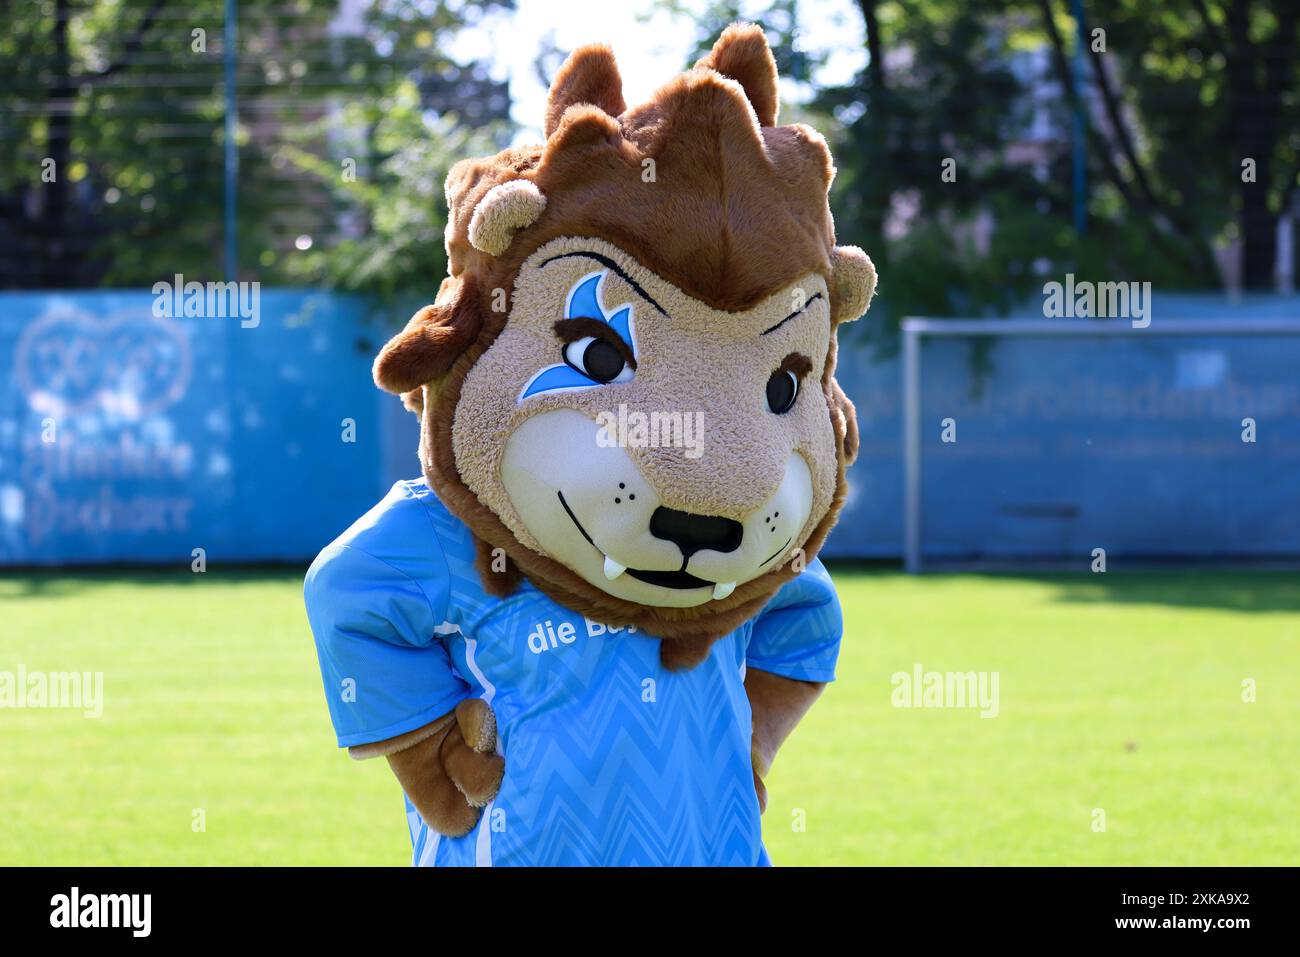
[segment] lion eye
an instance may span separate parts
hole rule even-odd
[[[606,339],[592,336],[587,336],[575,340],[565,345],[563,351],[564,362],[598,383],[623,382],[632,379],[632,369],[628,366],[619,350]]]
[[[777,370],[770,376],[766,386],[766,396],[768,405],[771,411],[777,414],[783,414],[789,411],[796,399],[799,389],[799,380],[795,373],[788,369],[782,368]]]

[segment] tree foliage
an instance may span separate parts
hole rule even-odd
[[[1246,0],[1086,0],[1081,47],[1069,0],[857,0],[857,42],[866,48],[863,68],[848,84],[815,88],[803,108],[833,141],[838,172],[831,198],[840,239],[867,247],[882,269],[884,301],[892,315],[988,315],[1010,309],[1050,276],[1072,271],[1083,276],[1150,281],[1162,288],[1218,288],[1224,247],[1239,244],[1243,285],[1260,289],[1272,285],[1278,215],[1293,203],[1300,167],[1300,89],[1296,69],[1299,4]],[[777,0],[756,14],[772,36],[784,74],[816,78],[819,56],[807,50],[798,22],[817,16],[816,4]],[[1072,154],[1076,110],[1086,115],[1086,231],[1075,230]],[[710,3],[700,21],[700,48],[707,47],[729,20],[757,13],[750,4]],[[1242,182],[1244,159],[1253,159],[1256,182]]]
[[[53,288],[92,285],[145,285],[179,272],[202,280],[220,273],[224,238],[224,0],[40,0],[0,6],[0,143],[0,285]],[[466,147],[467,126],[499,126],[508,114],[506,91],[478,65],[457,63],[445,52],[457,29],[502,2],[377,0],[355,24],[339,18],[340,3],[299,0],[239,0],[236,53],[239,277],[285,282],[303,279],[389,293],[400,284],[434,283],[441,268],[442,198],[428,183],[440,181],[454,153]]]

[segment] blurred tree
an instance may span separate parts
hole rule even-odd
[[[223,221],[223,0],[44,0],[0,5],[0,167],[0,285],[35,287],[148,284],[179,271],[199,279],[219,276]],[[384,211],[379,191],[364,191],[365,176],[393,176],[392,155],[407,149],[403,170],[418,160],[439,168],[461,125],[505,124],[509,106],[505,85],[490,78],[482,65],[457,63],[445,52],[451,35],[493,8],[510,7],[513,0],[332,0],[240,0],[238,26],[239,224],[240,276],[281,282],[311,271],[302,261],[314,247],[317,278],[363,286],[362,276],[385,288],[396,282],[402,262],[379,268],[382,249],[410,250],[417,236],[441,235],[440,196],[401,219]],[[374,242],[368,269],[336,278],[319,272],[338,261],[320,255],[321,247],[361,242],[381,229],[418,224],[423,228]],[[405,106],[407,144],[379,135],[381,115],[398,100]],[[309,167],[331,172],[325,181],[303,174]]]
[[[376,307],[389,314],[395,310],[395,301],[411,297],[406,309],[430,302],[446,272],[444,183],[451,166],[461,158],[492,153],[503,146],[498,127],[470,127],[446,117],[431,117],[423,107],[416,85],[408,82],[374,104],[349,108],[345,113],[355,128],[366,128],[370,152],[361,176],[341,177],[337,158],[324,158],[304,147],[285,144],[279,154],[329,190],[341,215],[348,210],[364,212],[364,227],[340,230],[334,241],[301,251],[288,260],[286,273],[293,281],[377,295]],[[383,115],[372,122],[363,114],[377,108]]]
[[[806,118],[831,138],[838,170],[831,197],[840,241],[860,244],[872,254],[885,278],[881,291],[890,315],[980,313],[1005,310],[1029,291],[1034,265],[1052,246],[1070,242],[1068,193],[1044,176],[1048,155],[1027,133],[1033,118],[1032,80],[1015,71],[1025,53],[1014,46],[1011,26],[1000,22],[1005,5],[995,0],[859,0],[857,37],[844,41],[867,46],[865,64],[853,81],[841,86],[815,86],[824,51],[807,50],[799,25],[801,15],[816,16],[816,7],[793,0],[779,0],[762,11],[742,3],[710,3],[701,19],[700,53],[732,19],[756,19],[768,33],[783,77],[811,85],[809,101],[792,109],[783,104],[783,122]]]
[[[663,0],[659,5],[680,17],[692,20],[696,28],[698,39],[690,59],[692,63],[707,53],[723,30],[731,23],[739,21],[754,22],[763,27],[783,80],[805,83],[811,81],[813,68],[821,61],[798,45],[800,0],[771,0],[764,8],[756,9],[752,3],[744,3],[740,0],[707,0],[703,4],[682,0]]]
[[[1104,52],[1098,42],[1089,42],[1090,82],[1099,96],[1105,121],[1098,132],[1106,158],[1105,174],[1118,187],[1125,186],[1130,207],[1151,218],[1153,227],[1192,236],[1204,244],[1223,236],[1240,237],[1242,284],[1248,288],[1271,289],[1274,275],[1278,215],[1291,205],[1300,177],[1300,80],[1295,63],[1300,54],[1300,4],[1292,0],[1172,0],[1156,5],[1135,0],[1088,0],[1084,17],[1085,33],[1104,30]],[[1052,20],[1064,20],[1065,0],[1039,0],[1048,34],[1060,50]]]
[[[856,0],[866,61],[858,75],[845,85],[816,87],[803,107],[834,142],[838,173],[832,196],[841,240],[863,244],[881,265],[883,302],[892,316],[1004,313],[1061,272],[1149,280],[1164,288],[1211,288],[1221,282],[1215,251],[1240,238],[1244,284],[1265,289],[1272,283],[1278,216],[1292,204],[1300,171],[1300,91],[1295,68],[1299,3],[1272,4],[1261,0],[1176,0],[1155,6],[1140,0],[1087,0],[1084,28],[1086,67],[1080,89],[1075,76],[1078,31],[1067,0]],[[805,47],[799,19],[818,15],[816,5],[777,0],[756,11],[753,3],[721,2],[693,5],[677,1],[664,5],[698,17],[701,50],[734,18],[756,19],[767,29],[784,76],[816,81],[820,58]],[[1087,112],[1088,228],[1081,237],[1072,224],[1071,119],[1077,105]],[[1245,159],[1251,159],[1255,182],[1242,179]]]
[[[931,0],[858,0],[869,54],[866,69],[852,86],[822,91],[812,105],[849,117],[842,201],[865,242],[883,245],[893,266],[920,246],[942,256],[942,237],[924,238],[937,225],[946,233],[975,214],[991,214],[992,233],[978,251],[1011,280],[1066,268],[1150,279],[1163,286],[1214,287],[1220,282],[1213,249],[1240,235],[1244,286],[1271,288],[1278,214],[1291,203],[1300,170],[1300,92],[1294,68],[1300,4],[1273,5],[1255,0],[1186,0],[1153,6],[1140,0],[1088,0],[1083,28],[1088,71],[1080,90],[1071,61],[1079,33],[1067,0],[1037,0],[1033,3]],[[1070,113],[1079,106],[1090,115],[1088,130],[1089,233],[1081,238],[1068,228]],[[956,257],[958,298],[996,306],[980,263]],[[900,195],[909,198],[918,229],[891,235],[889,218],[898,210]],[[931,312],[971,308],[932,289],[930,297],[903,290]],[[937,171],[940,156],[957,159],[957,182],[945,182]],[[1036,55],[1046,46],[1051,72],[1038,68]],[[922,259],[916,275],[932,274]],[[1249,157],[1254,180],[1242,174]]]
[[[868,60],[854,84],[819,91],[811,107],[831,113],[843,123],[848,148],[839,150],[835,197],[847,220],[843,232],[879,257],[893,314],[975,314],[1006,310],[1032,287],[1036,266],[1053,246],[1068,241],[1069,178],[1061,173],[1066,158],[1053,155],[1047,144],[1057,131],[1034,128],[1038,91],[1032,55],[1017,46],[1013,22],[1002,21],[1004,4],[988,0],[893,3],[860,0]]]

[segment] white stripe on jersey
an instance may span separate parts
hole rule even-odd
[[[491,844],[491,830],[490,819],[495,802],[493,798],[484,808],[479,820],[475,847],[476,867],[492,867]],[[483,689],[482,700],[490,706],[495,694],[496,688],[479,667],[475,658],[477,642],[474,638],[466,637],[466,662],[474,677]],[[496,745],[497,753],[501,753],[499,736]]]
[[[423,853],[418,861],[416,861],[416,866],[423,867],[431,867],[436,866],[436,856],[439,843],[442,835],[434,832],[430,829],[428,832],[428,838]]]

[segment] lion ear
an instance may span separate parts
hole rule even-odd
[[[833,319],[835,323],[854,321],[866,312],[876,289],[877,276],[874,264],[863,250],[855,246],[838,246],[833,249],[831,260],[832,271]]]
[[[408,393],[445,374],[454,362],[477,338],[483,324],[472,280],[464,278],[456,290],[443,302],[424,307],[413,316],[402,331],[396,335],[382,348],[373,365],[373,380],[381,389],[396,394]]]
[[[558,127],[565,111],[573,105],[590,104],[612,117],[618,117],[626,110],[621,79],[612,49],[606,44],[591,44],[580,47],[573,52],[559,70],[549,90],[544,129],[545,136],[548,140]]]
[[[727,27],[721,34],[708,55],[698,61],[696,66],[710,69],[739,83],[754,110],[760,126],[768,127],[775,126],[779,108],[778,74],[776,64],[762,28],[755,24],[736,23]]]
[[[468,238],[475,248],[492,256],[499,256],[506,251],[517,232],[530,226],[539,218],[546,206],[546,199],[532,181],[517,179],[495,185],[486,193],[475,208],[468,227]]]

